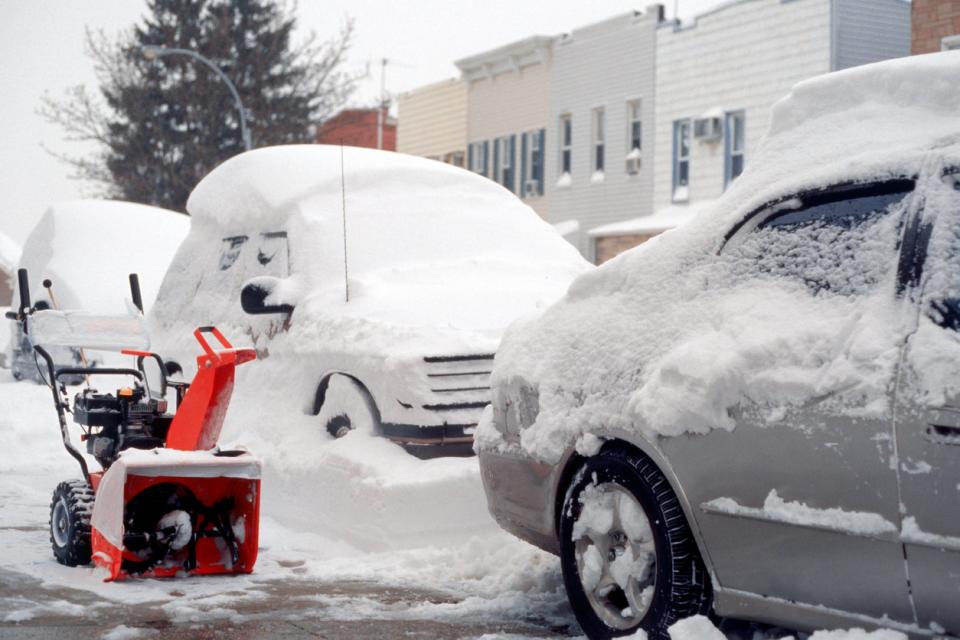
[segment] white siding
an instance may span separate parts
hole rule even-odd
[[[554,49],[549,122],[546,139],[546,189],[550,194],[549,222],[577,219],[580,224],[580,238],[571,238],[588,260],[593,258],[593,244],[585,232],[594,227],[651,213],[653,195],[655,48],[659,12],[654,8],[641,15],[628,14],[577,30],[556,42]],[[642,108],[642,166],[639,173],[631,175],[626,172],[625,157],[629,151],[627,103],[632,100],[640,100]],[[603,182],[593,182],[592,111],[601,106],[605,113],[605,169]],[[572,162],[569,186],[556,186],[560,175],[560,116],[568,113],[572,121]]]
[[[832,69],[838,70],[891,58],[910,55],[911,4],[903,0],[834,0],[835,49]]]
[[[397,148],[399,152],[428,157],[443,158],[446,154],[458,151],[465,153],[467,128],[466,101],[466,85],[461,79],[452,79],[413,90],[398,97],[398,115]]]
[[[656,132],[654,210],[672,203],[673,121],[683,118],[694,118],[710,110],[744,111],[746,116],[745,158],[747,167],[759,141],[768,131],[771,104],[787,93],[797,81],[830,71],[831,60],[831,0],[742,0],[701,16],[695,24],[687,28],[661,27],[657,33]],[[690,173],[690,201],[716,198],[724,191],[724,146],[722,140],[714,143],[692,142]]]

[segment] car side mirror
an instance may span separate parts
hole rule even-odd
[[[266,277],[259,277],[246,284],[241,291],[241,306],[246,313],[251,315],[274,314],[291,314],[295,307],[290,304],[268,304],[266,300],[280,281],[276,278]]]

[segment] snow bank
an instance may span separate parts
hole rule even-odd
[[[671,640],[726,640],[724,634],[717,629],[707,617],[700,615],[696,615],[678,621],[669,627],[668,632],[670,636]]]
[[[635,430],[653,438],[734,426],[726,410],[739,403],[755,404],[774,421],[788,408],[816,398],[832,409],[853,416],[883,416],[889,413],[888,388],[906,329],[892,295],[898,231],[910,199],[888,205],[884,214],[847,236],[857,252],[851,255],[835,229],[816,227],[783,237],[764,231],[750,234],[723,255],[717,255],[725,236],[745,214],[774,201],[785,210],[798,206],[793,194],[828,185],[921,173],[925,190],[946,164],[960,163],[955,108],[960,102],[960,52],[891,61],[836,73],[796,85],[791,95],[775,105],[770,133],[745,171],[723,197],[684,226],[624,254],[575,280],[565,297],[537,317],[517,322],[508,332],[497,355],[494,377],[496,406],[503,407],[517,388],[528,388],[540,403],[532,424],[521,424],[521,448],[541,460],[556,462],[581,434],[600,428]],[[508,446],[488,418],[479,426],[478,443],[494,448]],[[803,268],[822,286],[817,290],[790,273]]]
[[[57,304],[61,309],[84,310],[105,314],[122,314],[127,312],[126,301],[130,297],[128,279],[130,273],[139,273],[145,308],[149,309],[157,295],[163,275],[178,246],[187,234],[189,220],[186,216],[162,209],[128,202],[97,200],[76,200],[54,204],[42,217],[26,240],[18,267],[29,269],[31,293],[34,301],[50,298],[41,285],[44,279],[51,279]]]
[[[902,632],[891,630],[885,630],[865,631],[864,629],[857,628],[845,630],[824,630],[818,631],[811,635],[809,640],[906,640],[907,636]]]

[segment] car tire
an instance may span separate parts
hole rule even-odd
[[[335,438],[342,438],[352,431],[374,434],[380,434],[380,420],[375,404],[364,387],[349,375],[335,374],[328,379],[324,394],[324,399],[319,412],[319,417],[327,432]]]
[[[568,485],[559,522],[562,573],[569,601],[584,632],[592,640],[603,640],[630,635],[640,629],[646,631],[650,640],[669,640],[668,627],[684,617],[710,612],[712,596],[708,576],[680,504],[664,475],[647,456],[626,448],[610,447],[585,460]]]
[[[67,566],[87,565],[91,560],[91,527],[90,522],[94,501],[94,492],[89,483],[83,480],[62,481],[53,492],[50,511],[50,539],[56,561]]]

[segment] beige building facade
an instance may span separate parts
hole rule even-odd
[[[398,95],[398,113],[397,152],[431,158],[459,166],[465,166],[467,137],[467,97],[466,82],[455,77]]]
[[[542,216],[546,218],[548,200],[545,182],[545,155],[546,133],[550,116],[550,77],[553,37],[535,36],[455,62],[467,87],[467,167],[494,180],[517,195]]]

